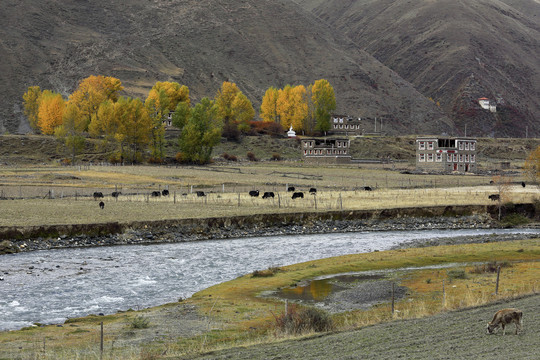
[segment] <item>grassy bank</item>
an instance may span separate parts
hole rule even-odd
[[[280,268],[263,277],[249,274],[232,281],[206,289],[181,302],[138,312],[126,312],[102,317],[96,316],[71,320],[62,327],[50,326],[0,333],[0,358],[15,355],[21,358],[55,359],[60,358],[94,359],[99,357],[99,322],[105,322],[105,359],[152,359],[185,357],[190,358],[202,352],[241,345],[270,343],[287,339],[291,336],[275,330],[274,314],[283,312],[283,302],[272,298],[259,296],[264,292],[294,286],[302,281],[333,274],[374,270],[387,270],[395,283],[408,288],[407,296],[395,304],[396,312],[392,315],[389,303],[384,303],[365,310],[356,310],[332,316],[338,330],[348,330],[376,323],[399,319],[421,318],[449,310],[479,305],[502,299],[538,292],[540,288],[540,239],[519,241],[419,248],[358,254],[303,263]],[[167,329],[189,324],[192,319],[185,308],[197,308],[200,334],[183,335],[167,333]],[[476,267],[493,261],[503,265],[498,295],[494,294],[496,274]],[[136,328],[132,324],[141,316],[150,320],[147,329]],[[444,269],[406,269],[445,264],[451,266]],[[443,279],[445,283],[444,298],[442,291]],[[164,337],[156,334],[170,334]]]

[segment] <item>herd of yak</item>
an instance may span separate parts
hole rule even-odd
[[[289,186],[287,189],[288,192],[292,192],[292,199],[304,198],[304,193],[297,191],[294,186]],[[161,191],[151,191],[151,197],[168,196],[169,194],[169,190],[165,189]],[[274,192],[264,192],[261,199],[274,198],[275,196]],[[97,200],[105,197],[102,192],[94,192],[93,195],[94,199]],[[500,194],[492,194],[487,197],[492,201],[496,201],[500,199]],[[259,190],[251,190],[248,194],[252,197],[259,197]],[[206,196],[205,191],[196,191],[197,197],[202,197]],[[313,187],[309,189],[309,194],[315,195],[317,193],[317,189]],[[122,193],[117,191],[116,191],[111,194],[112,197],[117,198]],[[369,186],[365,186],[362,190],[369,191],[374,190]],[[102,210],[104,207],[104,202],[100,201],[99,206]],[[524,182],[521,182],[522,187],[526,186]],[[492,180],[489,184],[493,184]],[[188,195],[186,193],[182,195]]]

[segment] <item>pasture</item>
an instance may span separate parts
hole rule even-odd
[[[490,183],[493,177],[473,175],[412,175],[375,166],[364,167],[350,166],[316,167],[294,163],[283,162],[279,163],[249,163],[233,167],[221,165],[200,167],[128,166],[23,167],[0,167],[0,197],[3,211],[0,226],[20,226],[164,220],[169,219],[214,217],[285,212],[369,209],[440,205],[497,204],[487,197],[501,190]],[[503,196],[503,202],[530,202],[540,197],[540,190],[536,185],[521,186],[522,176],[508,177]],[[104,209],[100,209],[93,196],[94,192],[103,192]],[[304,192],[304,198],[293,199],[287,188],[292,186],[299,192]],[[168,190],[169,196],[152,196],[152,192]],[[274,192],[276,197],[263,199],[262,194],[268,191]],[[260,195],[256,197],[248,195],[251,190],[259,190]],[[316,194],[309,194],[308,189],[317,188]],[[112,192],[119,192],[120,196],[114,197]],[[368,185],[373,191],[363,190]],[[204,196],[198,196],[197,192],[204,192]]]

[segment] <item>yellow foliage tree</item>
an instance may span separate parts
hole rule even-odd
[[[278,97],[276,105],[278,115],[282,126],[287,129],[292,125],[292,126],[295,131],[299,131],[303,130],[304,121],[308,114],[308,109],[306,97],[306,89],[302,84],[295,87],[288,85],[278,91]]]
[[[68,153],[71,155],[71,162],[74,163],[76,155],[80,153],[84,148],[85,142],[85,138],[83,135],[85,124],[84,120],[81,115],[78,107],[71,103],[67,103],[63,112],[63,120],[62,125],[56,127],[54,132],[56,137],[63,141]]]
[[[39,106],[40,98],[42,93],[39,86],[30,86],[27,92],[23,95],[24,113],[27,117],[29,121],[31,128],[35,130],[39,130],[38,121]]]
[[[540,180],[540,145],[535,150],[531,152],[526,161],[524,167],[525,173],[529,180],[537,184]]]
[[[114,113],[118,121],[117,123],[118,127],[115,134],[115,138],[121,146],[121,151],[122,157],[127,159],[134,163],[141,160],[142,156],[142,150],[150,143],[152,136],[153,123],[151,118],[148,113],[147,109],[140,99],[134,99],[121,97],[115,105],[115,109]]]
[[[278,112],[277,111],[278,89],[271,86],[266,92],[262,100],[260,111],[260,115],[264,122],[279,122]]]
[[[235,83],[227,82],[223,82],[221,89],[217,93],[215,99],[215,104],[217,107],[218,115],[223,122],[225,129],[235,125],[241,130],[249,129],[249,121],[251,121],[255,115],[255,111],[250,101],[239,89]]]
[[[287,85],[282,89],[278,89],[278,96],[276,104],[277,113],[281,124],[284,129],[289,129],[292,123],[293,105],[291,100],[291,96],[290,94],[292,90],[292,86]]]
[[[77,106],[81,110],[81,114],[88,128],[92,118],[96,113],[101,103],[107,100],[110,100],[114,102],[118,100],[119,94],[123,87],[119,79],[112,77],[106,77],[101,75],[95,76],[92,75],[84,79],[80,82],[78,88],[69,96],[69,101]]]
[[[38,112],[38,126],[43,134],[52,135],[56,127],[62,124],[65,101],[60,94],[46,90],[41,94]]]
[[[316,80],[311,89],[311,100],[313,104],[316,129],[323,132],[329,131],[331,126],[330,121],[331,113],[336,109],[336,101],[333,87],[332,87],[328,81],[324,79]]]
[[[163,111],[167,110],[170,111],[174,111],[179,103],[182,102],[187,103],[188,107],[190,105],[189,90],[187,86],[179,84],[175,82],[156,82],[152,89],[158,92],[163,92],[168,101],[167,102],[167,106],[163,107]]]

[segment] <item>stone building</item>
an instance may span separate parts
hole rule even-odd
[[[474,173],[477,169],[476,158],[476,146],[477,140],[474,138],[461,137],[463,138],[433,137],[417,137],[416,142],[416,168],[423,171],[449,173],[454,171],[466,173],[470,172]]]
[[[309,163],[343,164],[351,163],[351,157],[349,154],[350,140],[346,139],[302,139],[302,149],[304,162]]]

